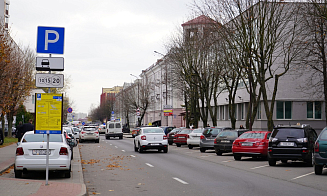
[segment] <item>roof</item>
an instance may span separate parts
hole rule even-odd
[[[198,17],[189,21],[184,23],[181,25],[182,27],[187,26],[198,24],[217,24],[217,22],[212,19],[211,18],[204,15],[202,15]]]

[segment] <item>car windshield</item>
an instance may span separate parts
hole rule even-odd
[[[248,132],[247,132],[243,134],[238,138],[246,139],[247,138],[260,139],[264,139],[265,133]]]
[[[121,124],[119,123],[115,123],[116,128],[121,128]]]
[[[66,128],[63,130],[67,132],[67,134],[71,134],[72,133],[71,129],[67,128],[69,129]]]
[[[192,130],[188,129],[183,129],[183,130],[178,133],[181,134],[188,134],[192,132]]]
[[[22,142],[46,142],[47,140],[47,135],[45,134],[26,134],[23,139]],[[60,134],[49,134],[49,142],[63,142],[62,137],[62,135]]]
[[[219,133],[218,137],[238,137],[238,136],[236,131],[223,131]]]
[[[161,128],[157,128],[155,129],[145,129],[144,128],[143,133],[164,133],[164,132]]]
[[[205,135],[212,135],[210,134],[214,135],[217,135],[221,130],[222,129],[214,128],[210,128],[206,129],[203,133]]]
[[[304,132],[304,130],[302,129],[295,128],[289,129],[285,128],[287,129],[282,128],[284,129],[275,129],[273,132],[272,137],[275,138],[275,137],[282,138],[303,138],[305,137]]]
[[[180,129],[174,129],[170,132],[173,133],[178,132]]]
[[[193,130],[193,133],[202,133],[203,131],[203,129],[197,129]]]

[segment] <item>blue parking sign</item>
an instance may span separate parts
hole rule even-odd
[[[37,53],[57,54],[64,54],[64,28],[60,27],[46,27],[40,26],[38,27],[37,38]]]

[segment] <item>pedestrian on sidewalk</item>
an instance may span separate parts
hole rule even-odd
[[[20,121],[16,128],[16,138],[18,138],[18,141],[19,143],[22,137],[21,132],[22,134],[22,128],[23,126],[22,121]]]
[[[29,122],[22,125],[21,132],[20,137],[21,135],[21,139],[22,138],[24,134],[28,131],[32,131],[34,130],[34,126],[33,123],[32,125],[33,121],[32,119],[29,119]]]

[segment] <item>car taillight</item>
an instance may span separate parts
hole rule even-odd
[[[234,146],[239,146],[239,142],[235,142],[234,140],[233,145]]]
[[[95,132],[93,133],[99,134],[99,132]]]
[[[316,142],[314,147],[314,151],[317,153],[319,153],[319,144],[320,143]]]
[[[82,130],[81,134],[85,134],[84,130],[83,132]]]
[[[189,134],[188,136],[187,134],[187,138],[190,138]]]
[[[256,141],[255,146],[265,146],[265,142],[257,142]]]
[[[215,137],[214,142],[214,144],[217,144],[217,139]]]
[[[60,151],[59,152],[60,155],[68,155],[68,151],[66,147],[61,147]]]
[[[165,134],[163,137],[163,140],[167,140],[167,136]]]
[[[24,152],[22,147],[18,147],[16,150],[16,156],[23,155],[24,155]]]
[[[201,134],[200,139],[204,139],[205,138],[203,134],[202,136]]]
[[[144,134],[142,137],[141,135],[141,140],[146,140],[146,136]]]
[[[174,138],[177,138],[179,136],[175,135],[174,134]]]

